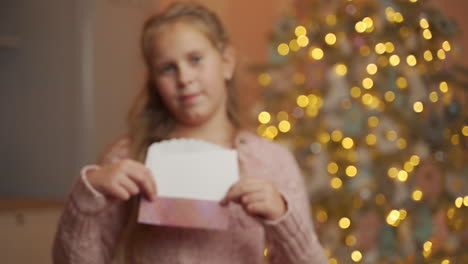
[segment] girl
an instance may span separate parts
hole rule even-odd
[[[93,165],[84,167],[71,192],[62,215],[54,244],[53,257],[55,263],[110,263],[114,260],[130,263],[262,263],[265,242],[268,246],[270,263],[327,263],[326,258],[314,232],[309,215],[309,208],[299,169],[292,155],[282,147],[240,129],[236,109],[236,99],[232,83],[235,65],[234,52],[219,20],[212,12],[197,4],[191,3],[175,3],[159,14],[150,18],[144,26],[142,37],[142,49],[148,72],[148,83],[130,113],[128,136],[117,141],[104,156],[99,166]],[[240,174],[240,180],[230,188],[221,204],[228,207],[230,214],[230,223],[227,231],[218,231],[143,225],[136,223],[135,217],[138,204],[133,198],[141,194],[153,200],[157,195],[157,184],[153,180],[151,173],[142,163],[148,146],[154,142],[177,137],[194,138],[209,141],[238,151]]]

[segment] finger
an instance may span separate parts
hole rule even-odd
[[[247,205],[251,203],[260,202],[266,201],[265,200],[265,195],[262,193],[264,192],[254,192],[246,194],[240,198],[243,205]]]
[[[153,178],[149,169],[145,167],[141,164],[133,161],[130,161],[127,165],[126,163],[125,171],[129,178],[131,178],[140,188],[148,197],[152,201],[155,196],[156,189],[155,187],[155,183]]]
[[[140,189],[137,184],[136,185],[133,181],[126,177],[122,177],[121,181],[120,179],[120,184],[126,191],[132,195],[135,195],[139,193],[140,191]]]
[[[252,203],[247,204],[249,205],[244,206],[244,210],[249,214],[255,216],[259,216],[264,217],[267,215],[268,209],[265,203],[263,202],[254,202]]]
[[[226,196],[223,200],[222,203],[226,203],[230,201],[234,201],[235,202],[239,201],[240,197],[241,197],[246,194],[254,192],[257,192],[262,190],[262,186],[258,184],[250,184],[242,182],[239,182],[233,186],[232,187],[229,191]]]
[[[120,200],[126,200],[130,199],[131,195],[129,194],[125,188],[119,185],[115,185],[110,191],[112,195],[116,198]]]

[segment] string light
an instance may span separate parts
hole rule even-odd
[[[368,64],[366,68],[368,74],[373,75],[375,75],[377,73],[378,69],[377,65],[373,63],[369,64]]]
[[[413,109],[416,113],[420,113],[422,112],[424,107],[423,108],[423,103],[418,101],[419,102],[415,102],[413,105]]]
[[[303,35],[301,37],[300,35],[297,39],[297,42],[300,47],[306,47],[309,43],[309,38],[307,36]]]
[[[284,56],[288,54],[290,50],[288,45],[284,43],[282,43],[278,46],[277,50],[280,55]]]
[[[363,78],[362,84],[363,88],[367,89],[371,89],[372,88],[374,84],[372,79],[370,78],[365,78],[364,80]]]
[[[304,36],[306,35],[307,31],[305,27],[303,26],[297,26],[295,29],[295,34],[297,37]]]
[[[346,235],[345,241],[346,245],[350,247],[355,245],[357,241],[356,242],[356,237],[352,235],[348,235],[347,237]]]
[[[428,29],[429,27],[429,23],[428,23],[427,19],[423,18],[421,18],[419,23],[421,28],[424,29]]]
[[[463,126],[462,130],[462,134],[465,136],[468,136],[468,126],[464,125],[466,126]]]
[[[361,33],[365,32],[367,28],[366,24],[364,22],[360,21],[355,24],[355,28],[356,32]]]
[[[385,100],[388,102],[393,102],[395,99],[395,93],[391,91],[387,91],[384,95]]]
[[[291,125],[289,121],[283,120],[282,122],[281,120],[278,126],[279,130],[284,133],[286,133],[290,131],[291,127]]]
[[[258,76],[258,81],[262,86],[266,86],[270,85],[271,81],[271,76],[267,73],[263,73]]]
[[[350,227],[351,223],[350,219],[346,217],[342,217],[339,221],[338,224],[341,229],[346,229]]]
[[[390,168],[389,168],[387,173],[390,178],[396,178],[398,174],[399,170],[397,168],[393,167],[392,167]]]
[[[350,177],[355,177],[357,174],[357,168],[354,166],[350,165],[349,167],[348,165],[345,171],[346,175]]]
[[[341,179],[340,179],[337,177],[333,177],[330,182],[331,187],[334,189],[338,189],[342,187],[342,183]]]
[[[439,88],[441,92],[446,93],[448,92],[448,83],[444,81],[439,84]]]
[[[453,135],[452,135],[451,139],[451,143],[454,145],[458,145],[460,142],[459,135],[457,134]]]
[[[360,251],[356,250],[352,252],[351,255],[351,259],[355,262],[360,262],[362,259],[362,253]]]
[[[406,89],[408,87],[408,83],[406,78],[404,77],[398,77],[396,81],[397,87],[401,89]]]
[[[361,94],[361,90],[360,88],[355,86],[354,88],[353,86],[350,90],[350,93],[353,98],[358,98]]]
[[[288,113],[284,111],[280,111],[277,115],[277,119],[280,121],[284,120],[288,120],[289,118],[289,117]]]
[[[437,52],[437,57],[442,60],[446,59],[446,54],[444,50],[443,49],[439,49]]]
[[[451,50],[451,46],[449,42],[448,41],[444,41],[442,44],[442,47],[444,51],[449,52]]]
[[[408,65],[411,66],[415,66],[417,64],[417,60],[415,56],[413,55],[409,55],[406,60]]]
[[[423,32],[423,36],[426,40],[430,40],[432,37],[432,32],[428,29],[424,29]]]
[[[326,33],[325,40],[326,44],[330,45],[330,46],[335,44],[337,40],[337,39],[336,35],[332,33],[328,33],[327,35]]]
[[[324,57],[324,53],[322,49],[317,47],[311,47],[309,51],[309,56],[314,59],[316,60],[320,60]]]
[[[317,220],[322,223],[326,222],[328,218],[328,215],[326,211],[322,209],[320,210],[319,210],[316,216]]]
[[[307,107],[309,103],[309,100],[307,96],[303,95],[299,95],[296,100],[297,105],[304,108],[305,107]]]
[[[379,44],[376,44],[375,48],[375,52],[378,54],[380,54],[380,55],[385,53],[386,49],[386,48],[385,44],[381,43],[377,43]]]
[[[331,137],[332,141],[337,142],[338,142],[342,139],[343,135],[341,131],[339,130],[335,130],[331,133]]]
[[[366,137],[366,143],[371,146],[375,145],[377,141],[377,137],[373,134],[368,134]]]
[[[334,14],[330,14],[328,15],[327,15],[325,20],[326,20],[327,25],[331,26],[336,25],[336,16]]]
[[[353,147],[354,143],[354,142],[350,137],[346,137],[342,140],[342,144],[343,148],[347,149],[351,149]]]
[[[335,71],[339,76],[343,76],[347,74],[347,69],[346,65],[345,65],[341,63],[335,65]]]
[[[271,118],[271,117],[270,113],[266,112],[267,111],[263,111],[259,113],[258,117],[258,121],[262,124],[268,124],[270,122]]]
[[[391,57],[390,55],[389,61],[392,66],[398,66],[400,62],[400,59],[398,55],[392,55]]]
[[[429,62],[433,60],[433,56],[431,51],[430,50],[426,50],[424,53],[424,55],[423,55],[425,60]]]
[[[298,43],[297,39],[294,39],[289,42],[289,46],[290,50],[294,51],[298,51],[300,48],[299,44]]]
[[[395,49],[395,47],[393,43],[391,42],[386,42],[385,45],[385,51],[388,53],[393,53]]]
[[[397,175],[397,179],[401,182],[405,182],[408,178],[408,173],[406,171],[402,170],[400,170]]]
[[[438,96],[437,92],[434,91],[430,93],[429,96],[430,101],[435,103],[436,102],[438,101]]]
[[[370,51],[371,51],[370,47],[366,45],[364,45],[360,47],[359,51],[362,56],[366,56],[370,55]]]
[[[337,163],[333,162],[329,162],[331,163],[328,163],[327,169],[330,174],[335,174],[337,173],[339,168],[338,167]]]
[[[412,195],[412,199],[415,201],[420,201],[422,199],[423,195],[422,191],[418,189],[417,189],[413,191]]]

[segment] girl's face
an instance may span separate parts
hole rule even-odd
[[[226,80],[231,79],[234,69],[234,60],[231,52],[225,50],[222,54],[203,33],[195,27],[183,22],[176,22],[165,27],[155,38],[154,47],[153,70],[152,74],[159,94],[165,104],[177,121],[186,125],[199,125],[218,115],[226,115],[226,101],[227,93]]]

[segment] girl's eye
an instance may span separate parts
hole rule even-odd
[[[200,61],[201,60],[201,56],[193,56],[190,58],[191,62],[196,63]]]
[[[161,72],[164,73],[168,73],[173,71],[174,69],[175,71],[175,66],[170,64],[166,64],[168,65],[163,65],[160,69]]]

